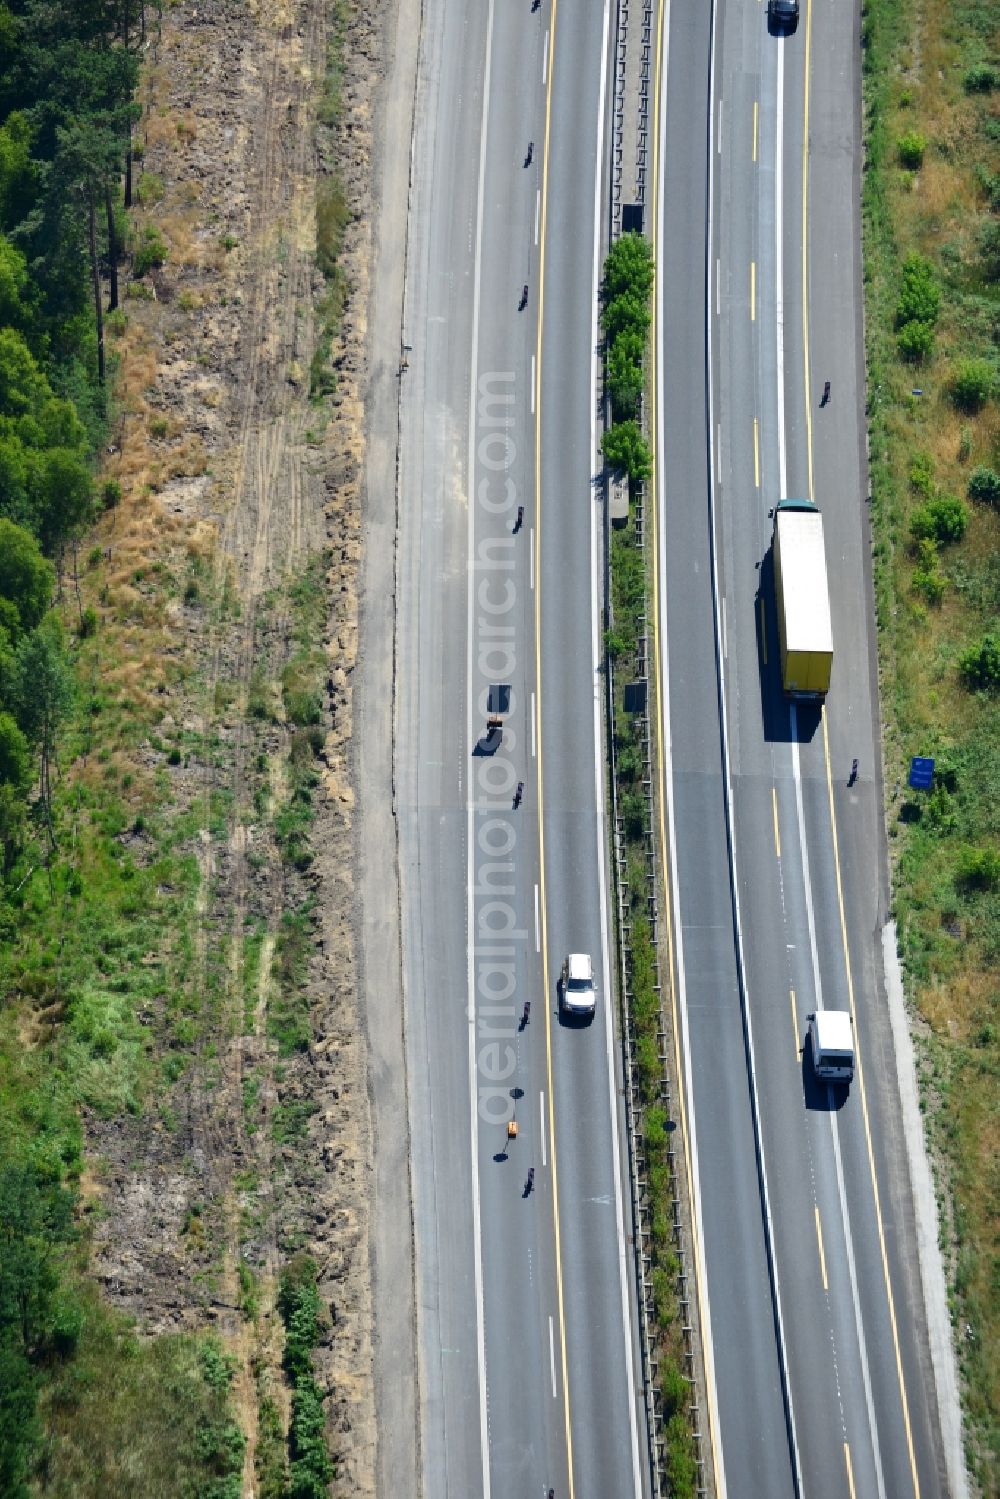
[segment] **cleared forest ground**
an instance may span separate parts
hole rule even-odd
[[[23,923],[4,965],[26,1107],[36,1108],[44,1074],[67,1119],[82,1119],[80,1280],[101,1285],[83,1344],[91,1393],[84,1397],[64,1370],[43,1391],[47,1493],[177,1494],[179,1452],[159,1472],[141,1430],[144,1417],[115,1370],[123,1349],[103,1306],[134,1317],[146,1364],[176,1362],[177,1335],[216,1334],[224,1361],[211,1377],[229,1393],[243,1437],[242,1492],[282,1495],[290,1463],[325,1460],[305,1450],[310,1403],[321,1397],[336,1494],[374,1494],[375,1427],[368,1205],[371,1148],[364,1031],[358,1011],[352,875],[351,686],[356,657],[364,364],[371,228],[372,98],[381,78],[381,9],[344,0],[293,0],[269,5],[205,0],[166,8],[144,56],[135,243],[160,246],[141,275],[134,264],[121,309],[107,318],[119,407],[104,473],[121,491],[63,580],[66,619],[94,611],[78,639],[79,706],[65,743],[56,798],[58,856],[21,890]],[[293,1359],[286,1333],[297,1307],[311,1330]]]

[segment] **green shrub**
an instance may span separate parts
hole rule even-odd
[[[255,1457],[255,1470],[257,1499],[286,1499],[287,1481],[287,1469],[284,1437],[280,1414],[274,1400],[269,1396],[265,1396],[259,1401],[258,1429]]]
[[[967,847],[960,853],[956,875],[956,883],[970,890],[996,890],[1000,885],[1000,853],[994,847],[977,848]]]
[[[104,508],[109,509],[115,508],[121,502],[122,492],[120,482],[114,479],[106,479],[103,484],[101,490],[101,497]]]
[[[944,595],[946,585],[944,577],[940,571],[936,540],[930,537],[923,537],[917,542],[918,558],[918,565],[914,573],[912,581],[914,589],[923,596],[927,603],[935,606],[940,603]]]
[[[650,1278],[653,1295],[655,1316],[658,1326],[665,1329],[671,1326],[677,1314],[677,1302],[673,1282],[665,1270],[659,1267],[654,1267]]]
[[[955,403],[960,409],[974,413],[980,410],[990,398],[993,391],[995,378],[993,368],[987,360],[980,358],[970,358],[960,363],[952,382],[952,396]]]
[[[87,638],[95,635],[98,627],[98,617],[96,609],[92,606],[88,606],[81,613],[78,633],[81,639]]]
[[[911,322],[921,322],[932,326],[936,323],[940,309],[940,287],[932,264],[924,257],[914,252],[905,257],[901,270],[900,292],[897,304],[896,317],[897,326],[902,327]]]
[[[310,360],[309,375],[309,393],[311,401],[319,401],[335,393],[337,388],[337,375],[331,364],[332,336],[329,331],[324,330],[320,335]]]
[[[319,1338],[321,1305],[316,1284],[316,1265],[310,1257],[299,1254],[283,1271],[280,1280],[278,1307],[287,1332],[283,1365],[293,1387],[292,1412],[289,1434],[290,1469],[287,1499],[326,1499],[328,1484],[336,1474],[326,1448],[322,1395],[313,1374],[312,1352]]]
[[[985,465],[976,468],[970,476],[967,490],[970,500],[1000,508],[1000,474]]]
[[[604,647],[606,654],[611,661],[616,661],[628,648],[629,641],[624,633],[620,630],[607,629],[604,633]]]
[[[925,137],[917,131],[909,131],[900,137],[897,146],[898,157],[902,166],[908,170],[918,170],[922,164],[927,144]]]
[[[642,770],[642,759],[638,746],[633,743],[625,743],[620,750],[617,757],[617,769],[619,780],[623,783],[632,783],[638,779]]]
[[[934,337],[933,324],[914,320],[903,325],[899,330],[897,336],[897,344],[901,358],[911,363],[921,363],[928,359],[933,349]]]
[[[672,1363],[668,1363],[661,1372],[661,1394],[665,1416],[668,1420],[678,1412],[683,1412],[691,1398],[691,1389],[680,1370]]]
[[[646,801],[641,791],[627,791],[620,797],[620,808],[626,836],[630,840],[641,839],[646,827]]]
[[[147,207],[163,199],[164,187],[163,179],[158,174],[143,172],[137,185],[136,194],[140,203]]]
[[[644,1121],[644,1134],[647,1156],[651,1157],[662,1153],[666,1146],[667,1139],[666,1124],[666,1113],[662,1106],[654,1106],[647,1110]]]
[[[282,1272],[279,1285],[278,1308],[286,1329],[286,1342],[283,1365],[291,1381],[295,1384],[303,1375],[312,1373],[311,1353],[318,1340],[320,1303],[316,1283],[316,1264],[309,1256],[299,1255],[294,1258]]]
[[[290,687],[283,691],[285,710],[289,720],[300,727],[320,724],[322,709],[322,698],[319,692],[301,688]]]
[[[963,78],[963,87],[967,93],[990,93],[1000,85],[1000,72],[992,65],[986,62],[973,65],[967,70]]]
[[[143,277],[150,269],[162,266],[167,259],[167,245],[159,231],[154,225],[147,225],[135,253],[133,270],[136,277]]]
[[[933,461],[930,455],[924,452],[918,452],[912,457],[909,475],[910,488],[928,498],[934,493],[934,476]]]
[[[310,1378],[297,1385],[293,1395],[289,1440],[290,1461],[288,1499],[327,1499],[328,1486],[334,1475],[334,1469],[325,1445],[325,1425],[321,1393],[314,1379]]]
[[[965,533],[968,521],[968,510],[963,501],[955,496],[943,495],[929,500],[915,511],[911,519],[911,533],[915,541],[931,539],[942,545],[953,544],[961,540]]]
[[[645,1102],[651,1102],[659,1096],[662,1079],[662,1070],[656,1038],[651,1035],[639,1035],[636,1041],[636,1060],[641,1096]]]
[[[1000,690],[1000,634],[987,633],[980,642],[964,652],[959,661],[959,672],[968,689],[994,693]]]
[[[342,187],[336,179],[328,179],[317,192],[316,205],[316,262],[326,280],[331,280],[338,274],[338,261],[342,249],[344,232],[351,218],[351,213]]]
[[[667,1423],[665,1461],[669,1492],[673,1499],[694,1499],[697,1490],[698,1472],[693,1440],[686,1415],[679,1412]]]

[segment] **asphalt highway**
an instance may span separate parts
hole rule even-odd
[[[804,3],[797,33],[770,33],[764,6],[719,2],[714,15],[672,4],[661,73],[657,449],[663,703],[677,939],[677,1002],[683,1023],[704,1258],[701,1291],[710,1330],[716,1401],[714,1460],[720,1491],[746,1496],[931,1496],[946,1493],[915,1246],[911,1198],[878,945],[886,904],[865,477],[859,206],[860,113],[857,9]],[[833,612],[834,682],[824,711],[789,707],[780,690],[770,554],[771,510],[779,497],[814,497],[824,515]],[[808,1013],[823,1006],[853,1011],[860,1070],[847,1096],[815,1083],[802,1051]],[[846,773],[856,755],[861,775],[849,788]],[[831,380],[832,401],[818,409],[824,380]]]
[[[647,1492],[623,1159],[623,1138],[609,962],[597,647],[601,512],[595,483],[595,292],[602,251],[603,106],[608,69],[609,11],[591,0],[519,5],[462,6],[427,0],[417,90],[401,379],[395,755],[419,1359],[422,1490],[427,1494],[609,1498]],[[561,1024],[556,981],[568,950],[592,953],[599,1005],[591,1025]],[[503,727],[489,735],[486,718],[497,712]]]

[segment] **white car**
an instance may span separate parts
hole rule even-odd
[[[589,954],[570,953],[563,963],[559,989],[560,1007],[566,1014],[593,1016],[596,1006],[596,998],[592,960]]]

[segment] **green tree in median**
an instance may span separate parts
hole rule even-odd
[[[606,306],[619,297],[628,294],[638,297],[643,302],[647,301],[652,289],[654,271],[651,247],[646,239],[638,233],[630,232],[620,236],[612,246],[605,261],[602,285],[602,299]]]
[[[630,329],[620,334],[609,349],[607,365],[607,383],[615,419],[627,419],[635,415],[643,387],[645,338]]]
[[[602,440],[602,453],[611,467],[625,472],[631,480],[645,481],[651,477],[652,469],[651,455],[637,423],[631,420],[617,423],[604,433]]]

